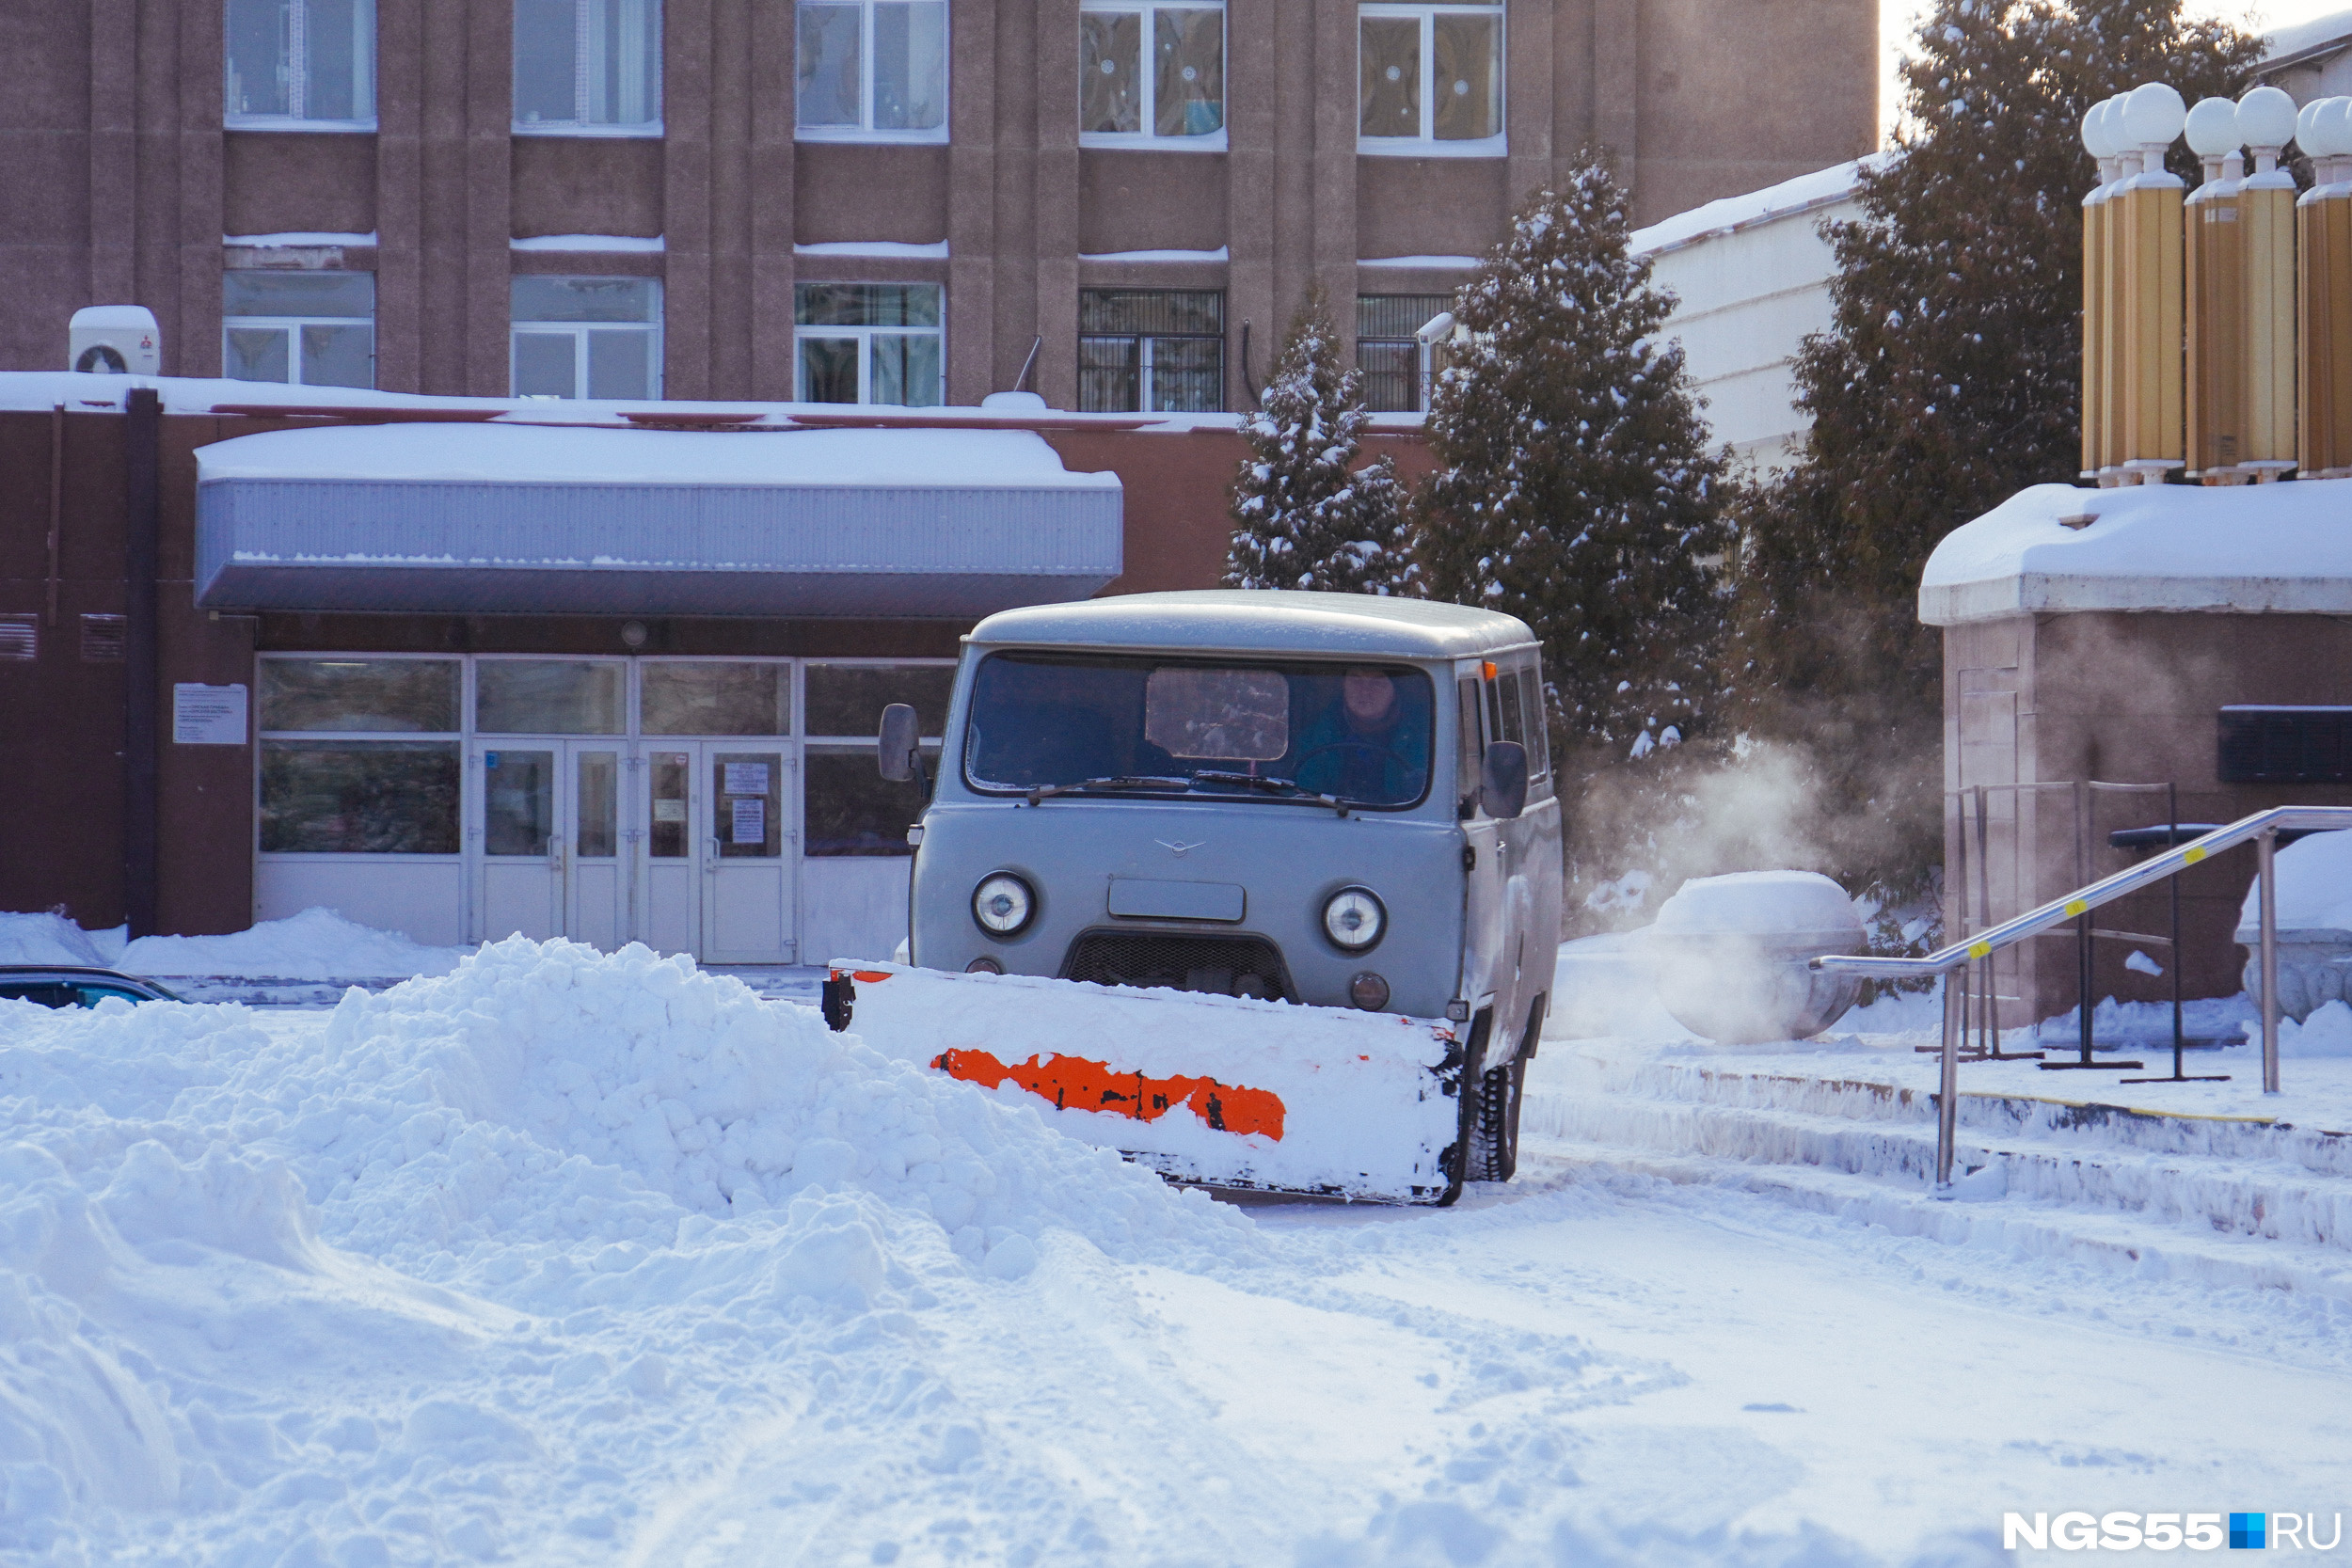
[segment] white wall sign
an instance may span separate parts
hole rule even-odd
[[[765,819],[766,800],[758,797],[734,799],[732,802],[731,841],[739,845],[763,845],[766,835]]]
[[[173,740],[175,744],[244,746],[247,739],[247,687],[242,684],[216,686],[195,683],[175,683],[173,689]]]
[[[730,796],[765,796],[770,789],[769,765],[762,763],[729,763],[723,764],[723,793]]]

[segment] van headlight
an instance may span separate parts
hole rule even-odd
[[[977,886],[971,901],[975,919],[987,934],[1005,939],[1019,933],[1031,920],[1035,908],[1035,893],[1022,878],[1008,872],[997,872],[985,877]]]
[[[1322,918],[1327,934],[1335,944],[1349,951],[1366,951],[1379,941],[1385,929],[1386,915],[1383,904],[1369,889],[1350,886],[1333,895],[1325,906]]]

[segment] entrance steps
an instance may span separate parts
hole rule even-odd
[[[1932,1195],[1936,1111],[1931,1094],[1869,1081],[1742,1070],[1549,1040],[1529,1074],[1521,1133],[1573,1160],[1682,1183],[1724,1184],[1802,1208],[1939,1240],[2095,1262],[2155,1276],[2185,1275],[2239,1287],[2292,1290],[2352,1302],[2352,1137],[2252,1118],[2179,1115],[2018,1095],[1961,1094],[1954,1190],[1947,1198]]]

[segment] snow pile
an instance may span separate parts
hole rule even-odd
[[[119,961],[127,941],[127,927],[87,930],[58,911],[32,913],[0,912],[0,964],[26,964],[111,967]]]
[[[1687,879],[1662,906],[1652,930],[1658,936],[1723,935],[1809,939],[1823,933],[1861,941],[1861,926],[1851,898],[1833,879],[1812,872],[1781,870],[1740,873]]]
[[[2317,832],[2278,848],[2273,859],[2277,879],[2275,920],[2280,931],[2336,931],[2352,941],[2352,832]],[[2259,941],[2259,880],[2250,884],[2243,901],[2236,938],[2242,943]]]
[[[470,949],[420,945],[404,935],[357,924],[327,909],[314,907],[291,917],[259,924],[243,932],[217,936],[155,936],[137,939],[122,950],[117,965],[128,973],[164,977],[228,975],[317,981],[447,974]]]
[[[2279,1053],[2281,1058],[2352,1057],[2352,1006],[2342,1000],[2331,1000],[2312,1010],[2299,1023],[2291,1017],[2281,1017],[2279,1023]],[[2243,1024],[2249,1042],[2259,1042],[2261,1036],[2260,1019]]]
[[[905,1316],[954,1297],[964,1309],[1070,1250],[1187,1267],[1253,1248],[1246,1218],[1051,1131],[1035,1113],[879,1054],[802,1009],[635,946],[615,955],[516,938],[375,997],[353,990],[328,1020],[217,1006],[107,1002],[86,1012],[0,1002],[0,1561],[244,1561],[608,1560],[648,1489],[706,1468],[721,1434],[799,1409],[846,1410],[912,1455],[940,1447],[942,1401],[906,1398],[926,1341]]]
[[[1742,1043],[1812,1037],[1835,1023],[1852,1005],[1860,989],[1856,977],[1813,971],[1806,964],[1816,955],[1864,952],[1866,938],[1852,902],[1836,881],[1816,873],[1784,870],[1690,879],[1664,904],[1644,938],[1661,1002],[1682,1026],[1717,1042]]]

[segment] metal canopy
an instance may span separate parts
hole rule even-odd
[[[1009,431],[820,431],[748,434],[507,426],[405,424],[268,433],[199,450],[196,596],[199,607],[230,610],[977,618],[1009,608],[1087,598],[1121,571],[1121,489],[1115,474],[1071,474],[1039,436]]]

